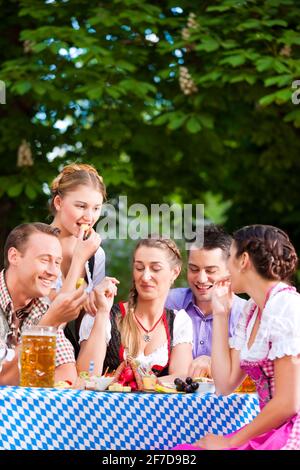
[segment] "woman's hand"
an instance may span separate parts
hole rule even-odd
[[[211,357],[204,355],[200,356],[199,356],[193,360],[191,364],[188,372],[188,376],[193,377],[207,377],[211,378],[212,377],[211,368]]]
[[[211,434],[207,434],[207,435],[195,443],[194,445],[201,448],[201,449],[208,450],[221,450],[228,449],[231,447],[229,438],[223,436],[219,436]]]
[[[91,316],[95,316],[97,312],[96,301],[95,295],[94,291],[91,291],[88,295],[88,297],[85,303],[84,304],[83,308],[85,312],[90,314]]]
[[[81,225],[76,245],[75,246],[73,257],[76,259],[79,259],[84,263],[93,256],[99,247],[101,243],[101,238],[99,234],[92,228],[89,229],[89,233],[87,238],[85,238],[86,231],[84,229],[82,225]]]
[[[120,282],[115,278],[105,277],[100,284],[95,287],[93,291],[94,293],[94,305],[96,309],[96,314],[100,312],[104,312],[109,313],[112,307],[115,295],[117,295],[117,286]]]
[[[227,278],[216,282],[212,288],[212,300],[211,298],[212,306],[212,311],[214,316],[218,315],[223,316],[228,316],[230,312],[232,306],[233,300],[233,293],[231,290],[231,285],[230,280]]]
[[[107,289],[113,294],[113,296],[117,295],[117,286],[119,282],[116,278],[110,277],[106,277],[96,286],[100,291]],[[85,312],[86,312],[94,316],[97,314],[98,307],[97,306],[97,299],[95,291],[94,290],[90,292],[84,307]]]

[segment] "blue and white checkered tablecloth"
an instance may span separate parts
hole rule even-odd
[[[257,395],[253,394],[234,394],[227,397],[220,397],[210,394],[168,394],[118,393],[46,389],[35,389],[16,387],[0,387],[0,449],[100,449],[104,450],[147,449],[169,449],[181,442],[192,443],[207,433],[224,434],[232,432],[250,422],[259,412]]]

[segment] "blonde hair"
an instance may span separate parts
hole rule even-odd
[[[121,341],[123,345],[127,350],[129,355],[133,357],[136,357],[139,351],[140,339],[140,333],[138,327],[134,318],[134,314],[137,302],[138,294],[134,282],[129,294],[127,314],[119,321],[119,329],[121,333]],[[181,267],[182,263],[182,258],[179,250],[176,244],[173,240],[154,235],[150,235],[147,239],[140,240],[136,246],[133,255],[133,261],[136,251],[142,246],[153,248],[158,248],[166,251],[170,265],[173,269],[178,266]]]
[[[79,163],[73,163],[64,167],[60,174],[52,181],[51,188],[52,197],[50,203],[50,209],[53,215],[57,214],[54,204],[54,198],[58,195],[62,197],[68,192],[73,190],[80,185],[91,186],[99,191],[105,201],[106,195],[106,188],[102,177],[92,165]]]

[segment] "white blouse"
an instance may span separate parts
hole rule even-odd
[[[262,313],[261,321],[253,345],[248,349],[249,340],[258,312],[257,306],[247,327],[247,320],[250,312],[255,304],[252,298],[247,302],[236,328],[235,335],[229,339],[229,346],[240,351],[240,359],[250,361],[258,361],[266,358],[272,360],[288,355],[298,355],[300,352],[300,295],[295,291],[286,291],[278,292],[282,289],[288,287],[287,284],[281,282],[273,289],[264,309]]]
[[[95,259],[94,263],[93,276],[91,275],[88,260],[85,264],[85,270],[87,278],[88,284],[86,290],[87,293],[90,293],[94,287],[98,285],[105,276],[105,253],[102,247],[100,245],[95,254]],[[63,282],[62,278],[62,274],[60,273],[53,287],[57,292],[62,288]]]
[[[172,347],[174,347],[178,344],[185,343],[193,344],[193,330],[192,321],[184,309],[178,311],[174,310],[175,315],[173,327],[173,334]],[[145,355],[142,353],[136,358],[144,368],[148,368],[156,365],[165,366],[168,361],[168,342],[166,341],[162,346],[158,348],[149,355]],[[81,323],[79,334],[79,341],[87,340],[89,338],[94,322],[94,317],[86,313]],[[108,318],[106,325],[106,344],[108,344],[111,338],[111,323]],[[123,355],[126,357],[126,350]]]

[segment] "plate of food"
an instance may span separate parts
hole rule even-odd
[[[122,362],[116,370],[109,374],[105,371],[104,375],[91,375],[91,371],[94,367],[90,367],[90,372],[81,372],[80,375],[84,382],[84,389],[93,391],[124,392],[128,392],[143,391],[143,382],[136,365],[133,361],[128,359]]]
[[[203,383],[200,380],[200,378],[195,379],[190,377],[186,377],[186,379],[179,378],[175,378],[174,382],[165,382],[160,379],[158,384],[155,387],[155,391],[162,393],[184,393],[188,394],[198,392],[203,393],[211,390],[204,390],[205,387],[202,387]]]

